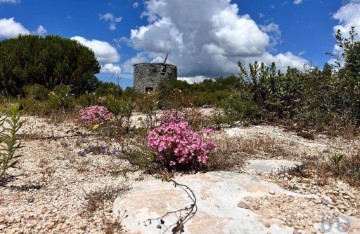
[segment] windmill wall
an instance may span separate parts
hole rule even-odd
[[[177,79],[177,67],[171,64],[157,63],[140,63],[134,65],[134,87],[138,92],[145,93],[151,91],[157,91],[158,86],[161,81],[169,81]]]

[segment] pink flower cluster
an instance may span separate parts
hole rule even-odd
[[[185,116],[183,112],[178,111],[167,110],[163,112],[160,118],[161,125],[162,124],[167,124],[173,122],[178,123],[182,121],[185,121]]]
[[[212,130],[208,129],[201,131],[203,132],[196,133],[193,131],[188,129],[188,122],[182,121],[177,123],[175,122],[171,122],[160,126],[152,130],[148,135],[148,145],[158,156],[157,160],[167,163],[171,166],[175,166],[177,163],[181,164],[185,164],[190,162],[194,159],[201,164],[205,164],[208,159],[207,155],[209,151],[215,149],[216,147],[215,143],[210,141],[205,142],[203,138],[203,133],[209,134],[213,132]]]
[[[208,120],[208,117],[203,115],[201,112],[196,109],[195,109],[190,108],[183,111],[169,110],[164,111],[161,116],[160,119],[160,124],[167,124],[171,122],[179,123],[179,122],[183,121],[187,121],[189,124],[191,129],[196,130],[201,130]]]
[[[99,106],[95,105],[96,106],[92,106],[85,108],[81,109],[79,112],[81,120],[85,122],[87,124],[93,124],[91,125],[97,124],[101,125],[104,124],[113,118],[113,114],[107,110],[108,109],[103,106]]]

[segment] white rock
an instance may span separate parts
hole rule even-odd
[[[188,175],[174,178],[177,182],[185,185],[192,189],[196,197],[196,203],[198,210],[194,218],[185,223],[185,233],[266,233],[269,231],[272,233],[292,233],[293,229],[286,226],[279,226],[274,223],[270,228],[266,228],[257,215],[250,210],[238,208],[238,203],[248,196],[257,197],[268,195],[270,191],[274,191],[278,195],[286,194],[296,196],[303,196],[292,192],[284,190],[277,185],[273,183],[263,181],[251,176],[229,172],[213,172],[204,174]],[[145,221],[151,218],[157,218],[169,212],[181,209],[192,204],[188,194],[180,188],[176,187],[170,182],[163,182],[159,180],[151,180],[134,184],[131,191],[115,200],[113,206],[113,215],[120,218],[127,215],[127,218],[122,219],[121,224],[131,233],[158,233],[157,225],[159,224],[156,220],[150,225],[145,226]],[[176,215],[171,215],[163,219],[166,225],[175,224],[177,220]]]
[[[328,205],[333,203],[331,198],[327,196],[323,196],[322,198],[321,196],[321,203],[325,205]]]
[[[242,171],[252,173],[252,172],[259,173],[267,173],[278,172],[278,170],[283,169],[288,169],[296,167],[297,165],[301,165],[301,162],[292,161],[286,160],[248,160]]]

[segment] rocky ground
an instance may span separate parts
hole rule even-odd
[[[41,118],[27,117],[22,133],[27,135],[22,139],[23,147],[20,151],[23,156],[19,165],[19,169],[10,169],[6,185],[0,187],[0,233],[102,233],[108,228],[112,228],[113,219],[111,213],[113,199],[122,192],[136,180],[141,180],[145,178],[140,172],[131,172],[131,165],[125,160],[116,158],[112,155],[92,154],[81,156],[77,153],[87,146],[101,141],[90,133],[77,127],[72,123],[52,124]],[[96,194],[105,190],[109,191],[107,200]]]
[[[6,181],[0,188],[0,233],[119,233],[124,232],[133,233],[131,225],[125,225],[126,219],[120,225],[113,216],[113,203],[116,197],[134,193],[140,184],[152,183],[156,179],[135,169],[127,160],[117,157],[115,152],[124,146],[114,143],[105,152],[80,154],[84,149],[103,142],[94,132],[87,131],[72,122],[54,123],[42,118],[25,117],[25,124],[21,130],[23,147],[20,151],[23,155],[17,169],[10,169]],[[259,225],[258,233],[280,233],[280,229],[287,233],[322,233],[320,224],[322,218],[327,219],[337,217],[343,221],[340,228],[333,224],[332,232],[347,230],[350,233],[360,233],[360,190],[340,180],[328,179],[325,186],[318,182],[325,178],[312,179],[296,177],[286,172],[281,166],[284,160],[300,163],[308,158],[317,159],[326,158],[329,154],[336,153],[350,154],[360,148],[360,139],[356,138],[349,140],[339,137],[328,137],[316,134],[314,140],[305,139],[292,132],[279,127],[261,125],[228,129],[218,132],[215,138],[222,140],[229,139],[232,143],[222,144],[222,147],[229,147],[241,151],[240,155],[247,164],[238,167],[231,173],[248,176],[280,186],[285,190],[270,190],[256,196],[256,191],[249,191],[245,196],[239,192],[238,199],[232,200],[236,207],[228,207],[243,214],[254,216],[259,223],[251,221],[253,225]],[[201,233],[199,227],[193,227],[196,223],[195,219],[190,222],[193,232],[184,228],[186,232]],[[274,161],[260,161],[261,169],[252,160],[272,160]],[[198,217],[205,217],[204,211],[199,210]],[[230,233],[221,227],[218,233]],[[208,198],[198,195],[201,203]],[[184,180],[191,179],[194,175],[185,175]],[[217,192],[227,193],[226,186]],[[299,194],[295,196],[285,191],[290,191]],[[228,216],[222,220],[231,223]],[[302,195],[315,195],[309,199]],[[234,222],[235,227],[243,224]],[[246,233],[238,230],[234,233]],[[249,231],[255,226],[249,226]],[[138,116],[134,121],[138,121]]]

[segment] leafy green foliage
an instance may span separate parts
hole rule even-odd
[[[145,118],[144,122],[145,122],[146,129],[150,129],[154,128],[157,119],[156,116],[157,105],[158,95],[155,93],[148,93],[138,98],[136,102],[136,106],[137,110],[145,114]]]
[[[20,120],[21,112],[19,108],[19,104],[15,104],[8,107],[5,111],[5,116],[0,116],[0,179],[3,177],[7,169],[15,167],[18,162],[18,158],[22,156],[15,153],[21,147],[21,143],[18,139],[18,131],[22,126],[23,122]]]
[[[52,92],[49,93],[48,108],[50,110],[64,110],[66,111],[71,110],[75,107],[74,98],[74,97],[71,93],[71,87],[66,85],[59,85],[54,88]]]
[[[110,82],[105,82],[99,81],[99,82],[97,85],[95,92],[97,96],[101,96],[112,95],[117,98],[121,96],[122,92],[122,90],[120,86]]]
[[[219,77],[215,79],[207,79],[199,83],[189,84],[184,81],[173,81],[160,83],[158,92],[150,95],[144,95],[137,93],[132,87],[122,90],[120,86],[112,83],[100,82],[95,79],[94,74],[99,71],[99,64],[93,58],[94,54],[74,41],[68,40],[53,36],[42,38],[35,36],[25,36],[0,42],[0,56],[5,59],[0,61],[0,89],[3,96],[10,95],[24,94],[26,98],[18,99],[25,111],[32,113],[42,112],[52,110],[71,110],[77,106],[84,107],[92,105],[104,105],[119,118],[119,130],[128,125],[135,103],[138,110],[146,114],[149,128],[152,128],[157,108],[164,109],[181,110],[194,107],[217,107],[218,111],[215,117],[215,124],[240,122],[247,123],[257,123],[261,121],[280,121],[284,123],[295,123],[300,130],[305,127],[333,133],[352,128],[347,126],[359,126],[360,122],[360,42],[355,40],[357,34],[353,27],[349,33],[350,38],[344,38],[339,31],[336,37],[339,47],[343,49],[343,53],[334,56],[342,66],[335,69],[327,63],[323,69],[315,68],[300,70],[289,67],[284,73],[278,70],[275,63],[268,65],[258,62],[246,65],[238,63],[240,72],[238,76]],[[83,94],[76,100],[77,94]]]
[[[251,93],[242,93],[238,91],[235,91],[227,98],[220,102],[218,106],[223,112],[218,113],[215,120],[219,123],[223,122],[230,124],[233,122],[238,121],[250,120],[253,124],[260,120],[262,115],[261,111],[257,104],[253,101],[253,97]]]
[[[42,85],[50,90],[54,89],[57,85],[70,85],[75,94],[80,94],[87,90],[94,89],[98,81],[94,75],[100,71],[100,66],[95,57],[93,51],[73,40],[62,38],[58,36],[47,36],[43,38],[35,35],[27,35],[16,38],[0,41],[0,92],[8,96],[15,96],[22,93],[22,87],[28,85],[37,84]]]
[[[354,79],[360,79],[360,42],[354,42],[350,49],[347,52],[345,64],[345,68],[349,73],[350,76]]]
[[[171,82],[160,82],[158,90],[159,90],[158,95],[158,107],[161,109],[176,109],[184,107],[187,107],[189,104],[182,93],[181,89],[177,88],[177,84],[181,84],[181,81],[173,81]]]
[[[341,167],[343,166],[344,160],[344,155],[340,154],[334,154],[329,157],[329,158],[332,164],[336,167],[338,175],[339,174],[340,174]]]
[[[22,88],[25,94],[25,97],[30,98],[34,100],[39,101],[47,100],[49,96],[49,90],[45,87],[43,85],[37,84],[32,84],[34,85],[29,85],[25,86]]]
[[[101,99],[101,104],[109,110],[115,116],[114,125],[107,129],[108,130],[108,134],[110,137],[115,137],[119,139],[124,135],[124,133],[128,134],[130,130],[131,121],[131,117],[133,113],[135,106],[134,102],[129,98],[116,98],[112,95],[111,94],[106,96],[102,101]]]

